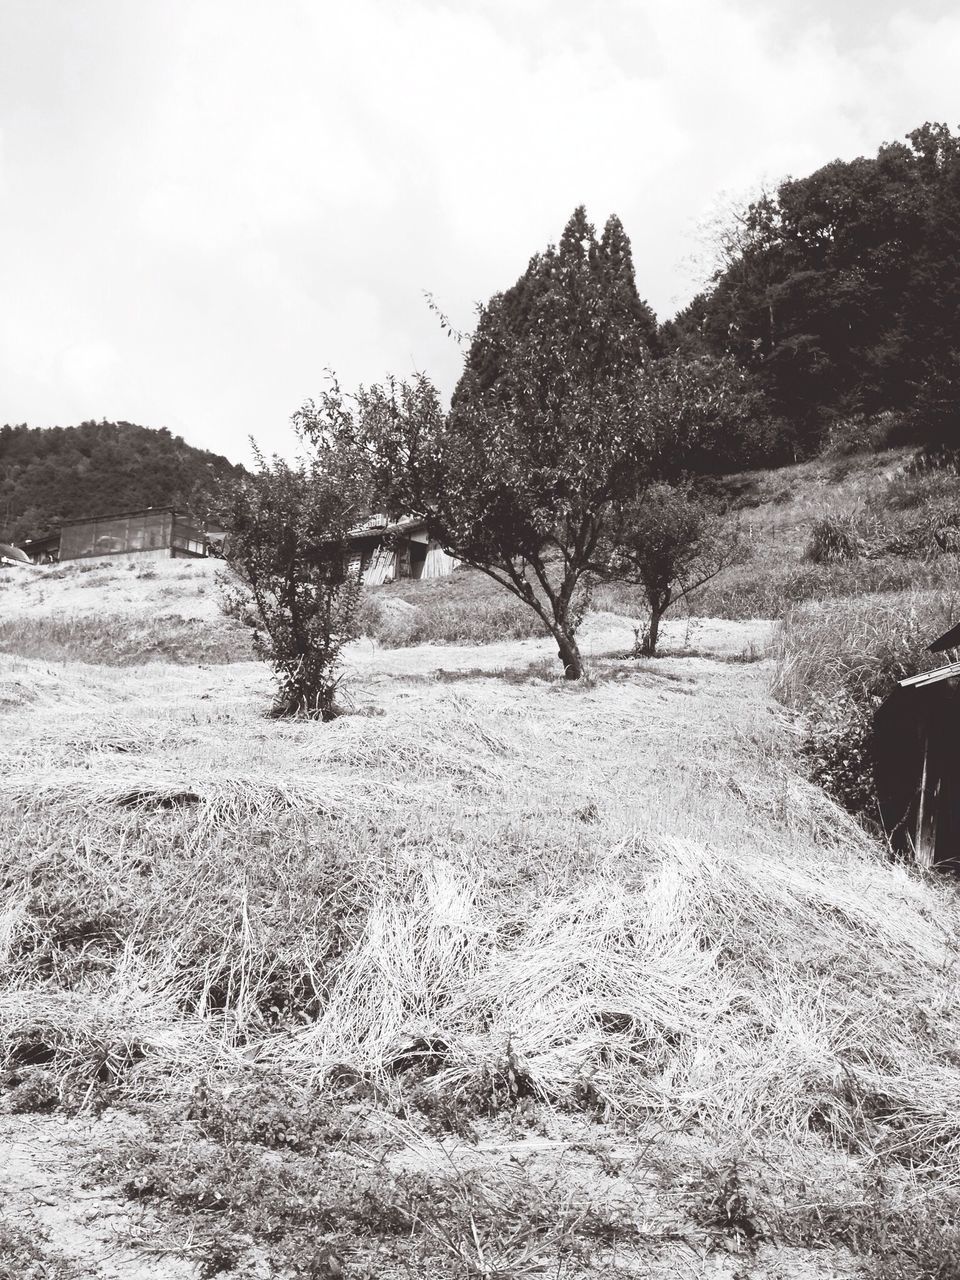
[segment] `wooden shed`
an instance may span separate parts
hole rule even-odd
[[[960,871],[960,662],[903,680],[878,710],[874,723],[874,769],[877,794],[882,820],[893,849],[925,866]]]
[[[446,576],[452,573],[458,562],[429,537],[425,522],[415,517],[405,517],[392,523],[384,516],[372,516],[369,520],[351,531],[349,538],[353,563],[359,567],[365,585],[373,586],[403,578],[424,579]]]

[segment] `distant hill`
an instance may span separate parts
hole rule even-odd
[[[222,481],[243,474],[244,469],[220,455],[194,447],[164,428],[152,429],[125,422],[87,421],[73,427],[36,428],[5,425],[0,429],[0,537],[15,539],[41,532],[68,519],[152,506],[172,505],[203,515]]]

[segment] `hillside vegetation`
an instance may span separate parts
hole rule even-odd
[[[882,145],[875,156],[833,161],[805,177],[786,179],[758,197],[721,229],[718,269],[706,290],[662,328],[662,341],[689,354],[732,355],[755,376],[774,414],[782,420],[772,447],[781,458],[816,451],[838,418],[857,422],[864,442],[876,444],[895,436],[938,447],[958,449],[958,352],[960,215],[960,138],[945,124],[926,123],[899,141]]]
[[[0,1257],[39,1258],[58,1275],[305,1277],[723,1276],[942,1280],[955,1274],[960,1105],[960,1017],[955,998],[959,913],[953,887],[899,865],[798,768],[793,727],[771,699],[768,622],[670,621],[660,661],[631,660],[636,617],[609,598],[580,633],[591,678],[575,688],[563,681],[552,639],[483,630],[477,575],[375,591],[371,601],[401,600],[426,623],[436,603],[474,613],[473,642],[388,646],[365,637],[351,647],[341,694],[348,713],[328,724],[271,720],[268,671],[245,659],[243,627],[219,613],[213,565],[174,561],[140,570],[119,563],[84,572],[66,565],[3,579],[0,669],[0,827],[4,883],[0,993],[4,1149],[48,1138],[50,1173],[10,1160]],[[779,534],[800,555],[821,512],[814,471],[790,499]],[[167,649],[136,653],[115,637],[166,626]],[[851,497],[886,481],[879,463],[850,469]],[[76,1146],[75,1110],[105,1112]],[[82,626],[75,648],[36,643]],[[214,662],[204,644],[237,638]],[[36,1234],[39,1193],[50,1238]],[[761,504],[752,518],[773,521],[775,504]]]
[[[225,457],[190,445],[164,428],[156,430],[125,422],[88,421],[74,427],[32,428],[25,425],[0,427],[0,533],[10,541],[56,527],[63,520],[154,506],[177,505],[203,514],[221,482],[242,475],[243,469],[230,463]]]

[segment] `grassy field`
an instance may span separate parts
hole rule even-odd
[[[328,725],[271,721],[269,672],[249,660],[247,629],[220,613],[213,566],[171,562],[145,574],[121,565],[0,581],[0,869],[6,889],[0,914],[0,1277],[233,1277],[758,1277],[762,1280],[950,1280],[959,1269],[960,1015],[956,997],[960,913],[952,884],[898,865],[798,767],[798,722],[771,699],[772,679],[785,701],[856,671],[856,644],[803,614],[776,637],[766,622],[676,619],[667,623],[661,660],[632,660],[636,600],[611,590],[598,598],[581,635],[591,679],[575,688],[561,680],[553,644],[506,617],[510,607],[475,574],[370,593],[377,623],[350,650],[342,696],[347,713]],[[789,535],[801,555],[809,530],[798,517]]]

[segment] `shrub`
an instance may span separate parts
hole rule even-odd
[[[356,635],[356,617],[361,591],[359,569],[350,565],[349,531],[365,503],[360,462],[345,448],[336,451],[317,442],[312,456],[291,465],[276,457],[270,463],[258,454],[259,471],[231,490],[225,522],[229,531],[224,556],[248,592],[259,619],[253,642],[258,655],[273,665],[278,685],[274,715],[298,715],[326,720],[332,719],[342,646]]]
[[[737,529],[724,521],[720,508],[685,485],[654,484],[630,502],[623,504],[619,521],[604,550],[604,576],[643,587],[649,621],[637,643],[638,656],[656,656],[661,619],[671,605],[690,595],[731,565],[745,559],[746,549]]]
[[[829,515],[815,522],[805,558],[815,564],[836,564],[858,559],[866,549],[866,543],[860,532],[860,523],[856,514]]]

